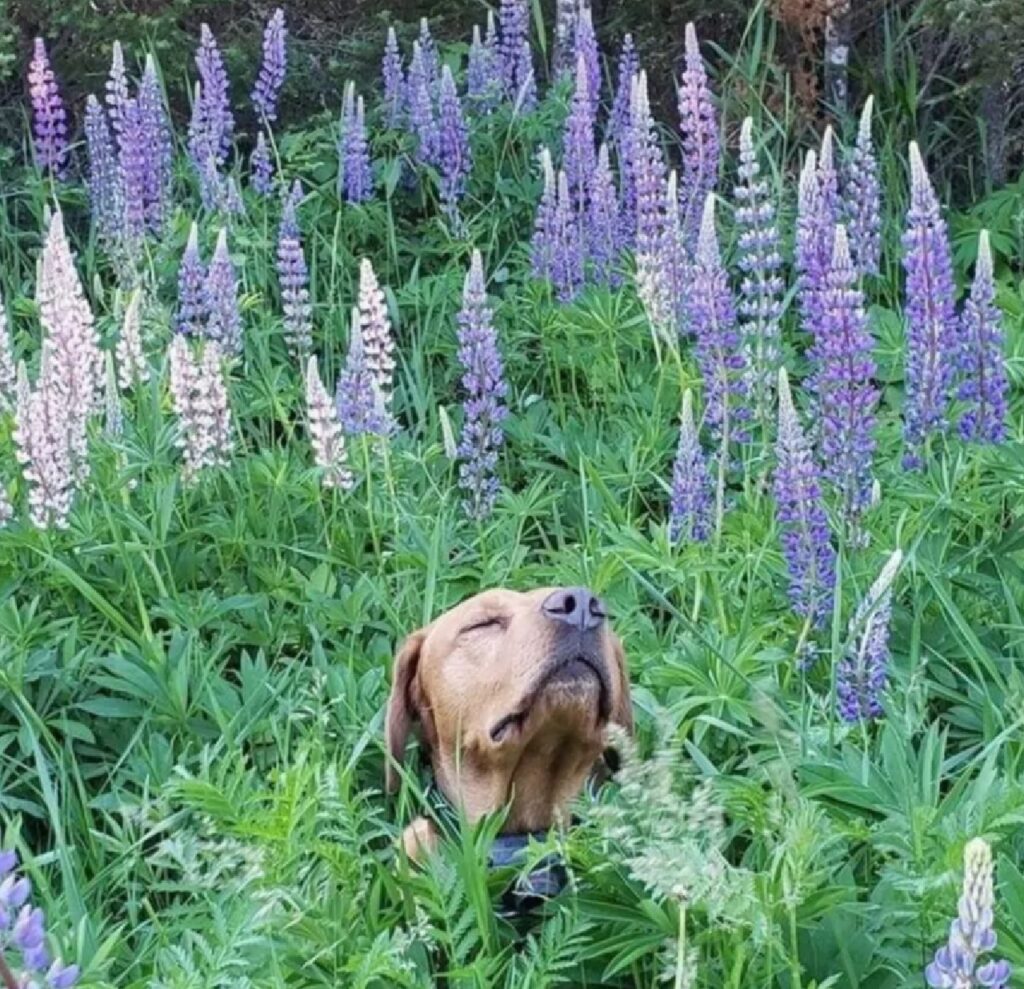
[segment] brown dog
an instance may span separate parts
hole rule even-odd
[[[415,725],[432,766],[436,784],[447,799],[472,821],[510,804],[504,833],[544,830],[562,821],[567,804],[578,794],[604,748],[604,730],[609,721],[633,730],[628,676],[623,647],[609,627],[603,603],[588,590],[576,587],[538,590],[526,594],[497,588],[474,596],[408,637],[396,658],[386,721],[388,750],[387,787],[392,793],[397,785],[396,764],[401,764],[411,728]],[[432,822],[420,817],[405,829],[402,843],[412,859],[435,849],[438,838]]]

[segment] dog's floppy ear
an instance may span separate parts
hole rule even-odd
[[[613,709],[610,713],[609,720],[618,725],[632,735],[634,730],[634,725],[628,668],[625,652],[621,642],[617,637],[613,637],[613,647],[616,661],[618,681],[617,701]]]
[[[413,722],[419,719],[419,707],[415,689],[415,680],[422,644],[426,637],[425,631],[421,629],[407,637],[396,656],[393,669],[392,684],[386,715],[386,738],[388,753],[385,776],[387,792],[394,792],[398,785],[397,766],[403,762],[405,749]]]

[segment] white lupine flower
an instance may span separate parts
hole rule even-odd
[[[389,410],[392,392],[395,363],[394,353],[395,345],[384,296],[369,260],[364,258],[361,262],[358,303],[360,315],[360,324],[367,365],[373,374],[386,406]]]
[[[323,471],[322,482],[325,487],[348,490],[354,485],[354,478],[348,466],[344,437],[335,406],[320,377],[316,356],[311,356],[308,361],[306,375],[306,393],[308,424],[316,465]]]
[[[0,299],[0,414],[6,410],[13,410],[15,405],[17,374],[12,343],[2,299]]]
[[[229,402],[220,346],[216,341],[205,341],[197,358],[187,340],[179,336],[172,341],[169,352],[170,390],[179,425],[177,444],[183,451],[184,462],[182,474],[186,484],[194,483],[205,468],[226,465],[232,448]]]
[[[149,379],[149,369],[144,356],[141,335],[141,293],[137,289],[133,294],[124,313],[120,337],[116,346],[116,353],[118,369],[118,383],[121,390],[128,391],[138,384],[145,382]]]

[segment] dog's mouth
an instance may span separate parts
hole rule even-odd
[[[517,710],[499,719],[490,730],[491,740],[496,743],[507,741],[522,730],[541,697],[553,691],[559,691],[575,697],[579,696],[590,687],[597,686],[597,719],[599,723],[607,719],[610,709],[609,689],[603,664],[583,652],[576,652],[557,659],[544,671]]]

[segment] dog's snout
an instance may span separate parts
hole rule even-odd
[[[551,619],[587,631],[598,628],[608,616],[604,606],[599,598],[585,587],[570,587],[556,590],[545,599],[542,605],[543,613]]]

